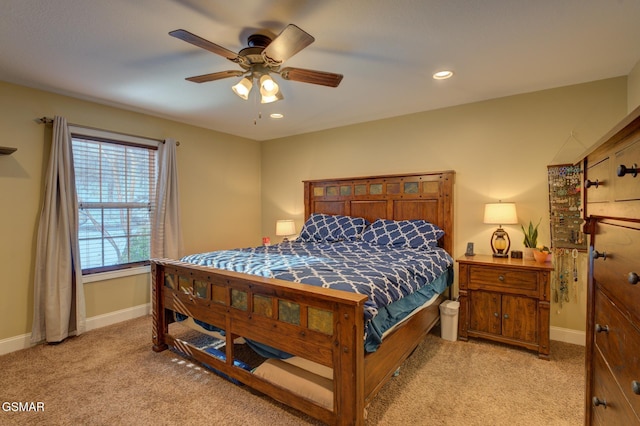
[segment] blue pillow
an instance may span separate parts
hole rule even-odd
[[[440,238],[444,235],[444,232],[438,227],[425,220],[409,220],[397,221],[381,219],[377,219],[366,230],[362,235],[362,239],[367,242],[378,245],[407,247],[411,248],[426,249],[436,247]]]
[[[303,241],[312,242],[333,242],[346,240],[350,241],[359,238],[366,227],[369,223],[366,219],[347,216],[320,214],[311,214],[304,224],[298,239]]]

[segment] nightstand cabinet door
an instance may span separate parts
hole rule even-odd
[[[502,309],[501,306],[501,295],[497,293],[481,291],[474,291],[469,295],[470,315],[470,322],[469,329],[481,332],[490,333],[500,335],[502,332],[501,323],[502,325],[501,316]]]
[[[537,300],[527,297],[523,297],[508,295],[502,295],[502,336],[530,343],[537,343],[537,317],[538,305]]]

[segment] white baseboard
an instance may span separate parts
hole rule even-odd
[[[151,313],[151,303],[140,305],[125,309],[89,318],[86,321],[86,331],[88,331],[117,323],[147,315]]]
[[[25,334],[0,340],[0,355],[2,355],[23,349],[33,346],[30,342],[31,333],[27,333],[29,334]]]
[[[110,325],[127,320],[150,314],[151,308],[151,304],[145,304],[93,317],[86,319],[86,330],[88,331]],[[586,342],[586,335],[584,331],[575,330],[557,327],[550,327],[550,339],[567,343],[585,346]],[[30,339],[31,333],[0,340],[0,355],[31,347]]]
[[[586,333],[582,331],[557,327],[550,327],[550,339],[567,343],[579,345],[584,346],[586,345]]]
[[[151,310],[151,304],[145,304],[88,318],[86,321],[86,331],[92,330],[150,314]],[[30,341],[31,333],[0,340],[0,355],[5,354],[34,346]]]

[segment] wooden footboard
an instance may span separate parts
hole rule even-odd
[[[430,307],[413,316],[406,324],[389,335],[378,351],[365,356],[363,340],[364,330],[364,304],[366,296],[274,279],[269,279],[204,267],[166,259],[152,260],[153,304],[153,349],[160,352],[171,346],[188,356],[221,372],[277,400],[330,424],[363,424],[366,406],[421,341],[424,336],[439,320],[438,305],[443,296]],[[235,358],[233,340],[238,337],[244,337],[333,368],[333,410],[329,410],[234,365]],[[173,310],[226,330],[226,360],[221,360],[168,333],[168,324],[173,321]]]
[[[362,424],[365,406],[364,373],[364,325],[363,306],[367,296],[273,279],[269,279],[193,265],[166,259],[152,260],[153,302],[153,347],[156,352],[172,346],[196,360],[206,364],[237,380],[286,404],[330,424]],[[330,411],[285,389],[268,382],[233,364],[234,356],[233,340],[241,336],[333,368],[334,374],[334,410]],[[169,334],[168,327],[173,317],[171,311],[182,313],[226,330],[226,361],[221,360]]]

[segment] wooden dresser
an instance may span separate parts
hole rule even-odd
[[[496,258],[490,255],[477,255],[470,257],[462,257],[456,260],[459,264],[459,299],[460,303],[459,324],[459,339],[465,341],[470,337],[479,337],[536,350],[540,358],[549,359],[550,274],[553,269],[552,263],[538,263],[530,260],[503,258]]]
[[[587,321],[585,424],[624,425],[640,424],[640,286],[637,281],[640,270],[640,154],[640,108],[638,108],[603,138],[593,151],[584,158],[585,182],[585,232],[590,234]]]

